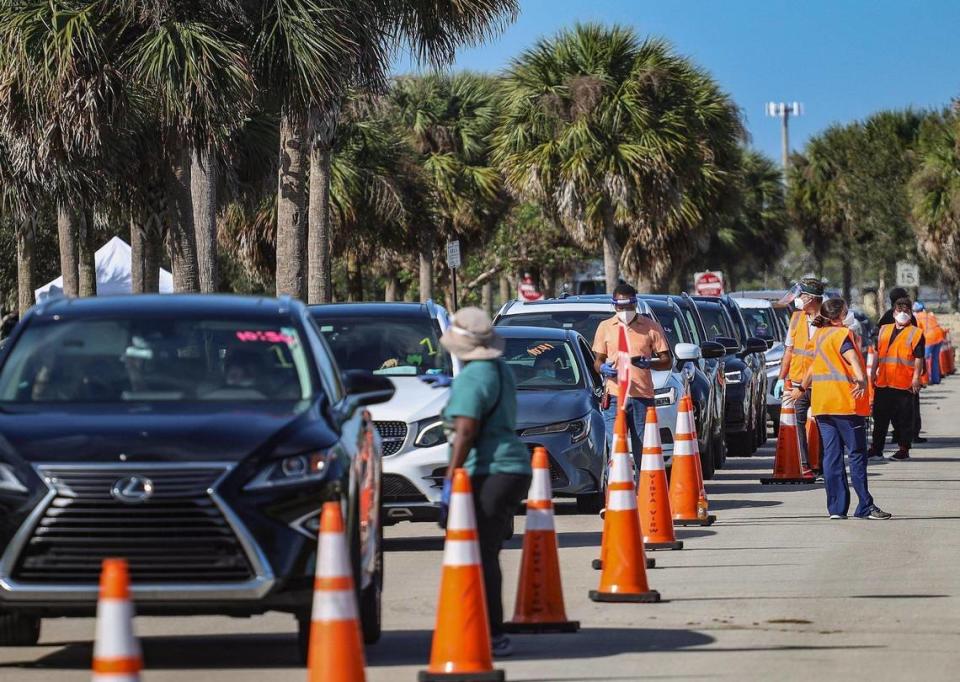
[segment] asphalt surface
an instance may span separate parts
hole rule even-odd
[[[561,562],[568,615],[583,622],[579,634],[515,636],[516,656],[497,663],[511,680],[760,679],[955,680],[960,647],[960,510],[960,424],[955,416],[960,408],[960,378],[924,392],[924,426],[930,443],[916,448],[912,462],[887,461],[870,466],[870,486],[878,504],[895,515],[891,521],[827,520],[823,486],[764,487],[757,480],[772,470],[772,441],[752,459],[732,459],[708,486],[711,510],[720,518],[712,528],[677,529],[686,546],[682,551],[654,552],[659,567],[648,572],[650,583],[667,601],[659,604],[595,604],[586,598],[600,577],[589,565],[598,553],[601,524],[597,517],[579,516],[564,506],[558,519]],[[145,680],[236,682],[304,680],[304,672],[297,662],[293,619],[273,614],[243,621],[220,618],[141,618],[135,623],[145,649]],[[403,524],[388,529],[384,638],[367,650],[369,681],[414,680],[428,659],[440,570],[442,539],[435,526]],[[54,682],[89,679],[93,620],[45,621],[41,645],[26,649],[0,649],[0,680]],[[517,536],[503,554],[506,612],[511,614],[521,545]]]

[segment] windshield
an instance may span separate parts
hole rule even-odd
[[[766,340],[778,339],[779,335],[772,308],[741,308],[741,312],[747,327],[748,335]]]
[[[568,390],[582,387],[581,372],[576,360],[576,356],[570,344],[562,341],[531,338],[507,338],[504,356],[507,365],[513,370],[518,390]]]
[[[341,369],[372,371],[377,374],[396,376],[413,376],[425,374],[452,373],[450,355],[439,345],[439,327],[431,318],[424,316],[399,317],[351,316],[332,317],[324,315],[321,309],[313,315]]]
[[[686,337],[686,332],[683,321],[681,321],[673,308],[667,308],[655,307],[654,312],[658,321],[665,332],[671,348],[675,348],[678,343],[685,343],[690,341]]]
[[[601,322],[610,318],[613,314],[612,310],[602,311],[573,311],[555,310],[547,312],[525,313],[505,316],[497,322],[497,326],[523,326],[568,329],[578,332],[590,342],[594,340],[597,329]]]
[[[56,402],[67,403],[181,401],[230,401],[303,400],[311,398],[313,391],[308,361],[297,329],[270,322],[237,320],[186,319],[180,318],[120,319],[34,320],[20,337],[0,371],[0,401],[26,403]]]
[[[698,307],[708,337],[712,341],[719,337],[733,337],[732,331],[728,327],[726,319],[719,305],[703,305]]]
[[[785,337],[788,329],[791,317],[791,313],[790,309],[784,306],[778,306],[774,308],[776,314],[780,321],[782,331]]]

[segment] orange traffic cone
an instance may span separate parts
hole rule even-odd
[[[103,559],[97,610],[96,635],[93,654],[92,677],[93,682],[139,682],[142,668],[142,659],[140,647],[133,630],[133,608],[130,597],[129,575],[126,559]]]
[[[689,395],[685,395],[680,399],[674,442],[669,491],[670,507],[673,514],[674,525],[688,526],[692,525],[709,526],[716,521],[716,517],[707,513],[707,504],[700,466],[700,459],[693,410],[693,404]]]
[[[536,447],[532,459],[533,476],[527,499],[526,521],[518,589],[513,620],[504,624],[508,632],[576,632],[580,626],[579,622],[567,620],[563,598],[553,508],[548,456],[544,448]]]
[[[818,471],[822,469],[821,457],[822,449],[819,429],[815,417],[809,414],[806,425],[806,430],[808,457],[808,463],[811,470]]]
[[[659,592],[649,589],[646,574],[646,564],[634,486],[632,457],[627,445],[626,413],[619,411],[615,422],[612,457],[607,488],[607,506],[604,522],[601,555],[602,570],[599,588],[589,592],[589,599],[599,602],[656,602],[660,600]]]
[[[340,503],[334,500],[323,503],[320,523],[308,660],[308,682],[361,682],[365,680],[363,651],[355,589],[346,542]]]
[[[678,550],[683,548],[683,542],[676,539],[672,518],[666,472],[659,433],[659,427],[655,407],[648,407],[646,417],[637,499],[645,548],[649,550],[671,549]]]
[[[619,410],[616,415],[614,428],[612,449],[614,453],[619,452],[618,447],[623,447],[628,456],[628,462],[631,473],[631,482],[633,479],[634,460],[630,450],[625,410]],[[601,559],[594,559],[591,566],[595,570],[601,570],[603,566],[603,558],[606,541],[606,534],[604,533],[601,539]],[[614,460],[612,456],[607,464],[607,477],[608,485],[606,491],[606,502],[608,505],[610,492],[609,483]],[[645,557],[645,567],[648,569],[656,567],[656,559],[649,557]],[[601,515],[602,520],[605,515]]]
[[[773,477],[759,479],[762,484],[801,484],[814,483],[815,479],[812,473],[805,475],[802,465],[796,416],[793,401],[787,399],[782,403],[780,423],[775,456]]]
[[[504,680],[504,671],[492,669],[491,640],[477,534],[476,520],[469,477],[465,469],[459,468],[454,473],[443,560],[443,570],[429,668],[418,675],[419,682],[442,681],[457,681],[498,682]]]

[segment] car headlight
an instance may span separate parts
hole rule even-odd
[[[556,423],[543,426],[529,428],[522,431],[520,435],[523,437],[564,433],[569,433],[572,443],[577,443],[586,439],[590,431],[590,420],[589,415],[579,419],[570,421]]]
[[[726,383],[731,384],[738,384],[742,382],[742,371],[726,371],[724,375]]]
[[[4,463],[0,463],[0,491],[4,492],[21,493],[28,493],[27,487],[20,481],[11,465]]]
[[[276,487],[303,484],[322,480],[326,475],[330,458],[330,451],[321,451],[287,457],[271,462],[267,465],[245,485],[244,490],[260,490]]]
[[[659,407],[671,405],[675,403],[677,399],[677,392],[675,387],[671,387],[668,389],[655,392],[655,406]]]
[[[443,422],[439,417],[434,417],[417,422],[417,435],[414,441],[415,447],[432,447],[443,444],[447,442],[446,434],[444,433]]]

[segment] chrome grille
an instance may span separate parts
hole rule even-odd
[[[99,468],[81,469],[49,467],[40,470],[56,493],[20,554],[13,575],[15,579],[33,583],[97,583],[102,559],[109,557],[122,557],[128,560],[133,583],[236,582],[252,579],[253,572],[244,549],[208,490],[224,474],[225,468]],[[153,493],[144,502],[133,504],[119,501],[110,493],[118,480],[134,474],[148,478],[153,483]]]
[[[375,424],[382,442],[383,456],[389,456],[398,453],[403,445],[407,435],[407,423],[399,421],[376,421]]]

